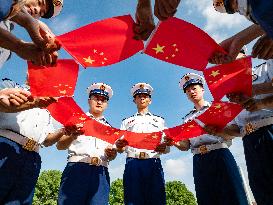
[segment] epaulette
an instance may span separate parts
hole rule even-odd
[[[192,114],[196,111],[194,109],[192,110],[181,119],[184,119],[191,114]]]
[[[134,115],[131,116],[123,119],[122,120],[122,121],[126,120],[132,117],[134,117]]]
[[[266,64],[266,62],[263,63],[258,65],[254,67],[254,69]]]
[[[154,115],[154,116],[162,118],[164,121],[164,117],[158,115]]]
[[[103,122],[111,127],[113,126],[104,118],[102,120]]]
[[[3,78],[2,81],[13,81],[11,79],[7,78]]]

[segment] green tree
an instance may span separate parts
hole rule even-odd
[[[190,192],[182,182],[178,181],[172,181],[166,183],[166,193],[167,205],[197,205],[196,199],[195,198],[192,192]]]
[[[61,178],[62,172],[61,172],[57,170],[50,170],[46,171],[43,171],[40,175],[38,179],[38,181],[35,188],[35,192],[33,201],[33,205],[57,205],[57,201],[59,189]]]
[[[123,181],[122,179],[118,179],[114,181],[111,184],[109,200],[110,205],[123,205],[124,201],[124,200],[123,196],[124,197],[123,185]]]

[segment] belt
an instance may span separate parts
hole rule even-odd
[[[148,153],[144,152],[128,152],[127,155],[127,157],[141,159],[146,159],[155,158],[159,158],[159,156],[150,157]]]
[[[197,148],[192,148],[191,150],[194,155],[197,154],[206,154],[211,151],[214,150],[220,149],[223,148],[228,148],[228,145],[225,143],[216,143],[218,144],[202,145]]]
[[[263,127],[270,125],[272,125],[273,123],[273,117],[268,117],[270,118],[261,119],[256,121],[250,122],[249,122],[245,125],[243,130],[242,133],[243,136],[248,135],[256,131],[260,128]]]
[[[0,129],[0,135],[21,145],[23,149],[30,151],[34,151],[38,153],[40,147],[38,143],[32,139],[29,138],[14,132],[7,130]]]
[[[103,160],[99,157],[94,157],[78,156],[70,156],[68,160],[68,162],[81,162],[86,163],[91,165],[100,166],[108,167],[108,161]]]

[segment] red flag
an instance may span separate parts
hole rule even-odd
[[[128,144],[129,146],[141,149],[154,150],[155,150],[158,145],[160,144],[162,136],[162,132],[144,133],[138,133],[127,131],[126,131],[125,135],[124,140],[127,140],[129,144]]]
[[[178,142],[182,140],[187,140],[187,139],[196,137],[206,133],[199,124],[198,124],[194,121],[190,121],[186,123],[175,127],[164,130],[165,134],[176,142]]]
[[[67,97],[61,97],[63,98],[59,98],[57,102],[53,103],[46,108],[50,113],[54,119],[61,123],[65,126],[71,125],[75,125],[79,123],[84,123],[88,120],[90,119],[82,110],[77,104],[74,100],[73,98]]]
[[[227,102],[213,102],[211,106],[201,115],[196,118],[205,124],[205,125],[209,125],[214,126],[220,129],[222,129],[231,121],[242,111],[242,107],[238,104]]]
[[[73,96],[77,80],[79,67],[74,60],[64,59],[57,61],[57,65],[54,67],[35,66],[30,62],[28,62],[28,68],[29,80],[30,90],[33,96],[45,97],[47,96],[54,97],[69,96]]]
[[[123,16],[110,18],[87,25],[75,30],[57,37],[64,49],[75,59],[84,67],[99,67],[113,64],[121,61],[133,55],[139,51],[143,49],[143,41],[138,41],[133,39],[133,27],[134,21],[130,15]]]
[[[84,128],[83,128],[85,136],[92,136],[98,138],[102,140],[111,143],[109,144],[114,144],[117,139],[124,135],[125,130],[119,130],[119,129],[108,126],[105,125],[95,120],[91,119],[84,124]]]
[[[231,63],[219,65],[214,67],[212,67],[203,71],[206,81],[213,97],[215,101],[220,101],[224,95],[231,93],[243,93],[248,96],[252,96],[252,68],[251,57],[247,57],[245,58],[239,59]]]
[[[158,59],[174,64],[194,69],[203,71],[206,67],[209,59],[215,51],[225,52],[210,36],[203,31],[192,24],[177,18],[173,17],[167,20],[160,23],[155,33],[147,47],[144,53]]]

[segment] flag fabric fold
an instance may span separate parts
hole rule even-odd
[[[90,119],[82,110],[77,104],[74,100],[73,98],[69,97],[61,97],[63,98],[59,98],[57,102],[50,104],[46,109],[49,111],[53,118],[65,126],[69,126],[74,125],[81,123],[83,123],[83,124]]]
[[[220,130],[222,129],[230,122],[242,111],[242,107],[238,104],[229,102],[213,102],[211,106],[201,115],[196,118],[206,125],[214,126]]]
[[[217,51],[225,53],[224,49],[219,46],[210,36],[200,29],[192,24],[178,18],[172,17],[167,20],[160,23],[145,50],[144,53],[148,55],[166,62],[193,69],[203,71],[206,67],[208,63],[209,58]]]
[[[190,121],[181,125],[171,128],[169,128],[165,130],[164,131],[167,137],[172,139],[174,142],[178,142],[182,140],[187,140],[187,139],[196,137],[206,133],[203,129],[198,123],[193,120],[191,121]]]
[[[61,59],[57,61],[57,65],[53,67],[38,66],[34,65],[30,62],[28,62],[28,72],[29,76],[28,78],[31,92],[33,96],[38,97],[56,97],[69,96],[73,96],[78,76],[78,72],[79,68],[78,64],[73,60],[69,59]]]
[[[248,96],[252,96],[252,69],[251,56],[245,58],[239,59],[227,64],[218,65],[207,69],[203,71],[207,84],[215,101],[221,100],[226,94],[233,93],[242,93]]]
[[[96,22],[92,23],[57,37],[63,48],[78,62],[84,67],[98,67],[110,65],[119,62],[128,58],[143,49],[144,46],[142,41],[140,41],[133,39],[134,34],[133,29],[134,21],[130,15],[126,15],[124,16],[114,17],[106,19]]]

